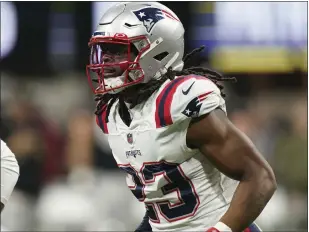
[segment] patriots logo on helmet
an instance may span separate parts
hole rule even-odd
[[[188,104],[185,109],[185,110],[182,111],[182,115],[183,114],[188,117],[198,117],[199,115],[200,110],[202,103],[212,91],[205,93],[196,97],[188,103]]]
[[[168,18],[179,21],[178,19],[174,17],[171,13],[167,12],[167,11],[152,7],[147,7],[133,12],[140,21],[143,22],[144,27],[145,27],[147,32],[150,33],[156,23],[163,19],[167,17]]]

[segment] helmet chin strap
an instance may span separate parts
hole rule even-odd
[[[175,61],[176,61],[179,56],[179,52],[176,52],[175,54],[166,65],[157,72],[153,78],[158,80],[167,72],[168,68],[172,66]],[[183,61],[179,62],[181,63],[176,64],[173,68],[173,70],[177,71],[181,71],[182,70],[184,65]]]
[[[182,71],[184,66],[184,62],[182,60],[180,63],[174,66],[173,70],[176,71]]]

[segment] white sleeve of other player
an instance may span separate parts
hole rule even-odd
[[[5,205],[9,199],[16,184],[19,176],[19,166],[14,154],[13,153],[8,147],[5,142],[4,143],[1,139],[1,202]]]
[[[188,119],[198,117],[207,114],[216,109],[219,108],[223,110],[226,114],[225,100],[221,96],[219,88],[210,80],[206,78],[197,76],[192,76],[194,77],[189,78],[183,83],[178,87],[173,99],[172,108],[172,112],[173,122],[181,122]]]

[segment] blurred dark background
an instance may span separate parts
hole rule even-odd
[[[12,230],[101,230],[132,230],[144,214],[143,206],[137,202],[126,188],[124,176],[118,171],[105,137],[95,125],[93,112],[95,106],[85,73],[85,67],[88,61],[88,41],[100,17],[115,2],[1,2],[1,137],[15,153],[21,168],[21,175],[11,200],[2,215],[2,224]],[[274,168],[279,184],[279,189],[258,220],[263,230],[307,230],[307,88],[308,75],[307,56],[307,2],[161,2],[175,12],[181,20],[186,31],[186,53],[204,44],[207,48],[191,60],[191,65],[207,67],[216,70],[227,76],[235,76],[239,81],[234,84],[224,82],[229,118],[251,138]],[[133,213],[132,219],[125,216]]]

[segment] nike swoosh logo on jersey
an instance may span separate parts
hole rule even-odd
[[[186,91],[182,90],[182,93],[185,95],[187,95],[194,84],[196,82],[194,81]]]

